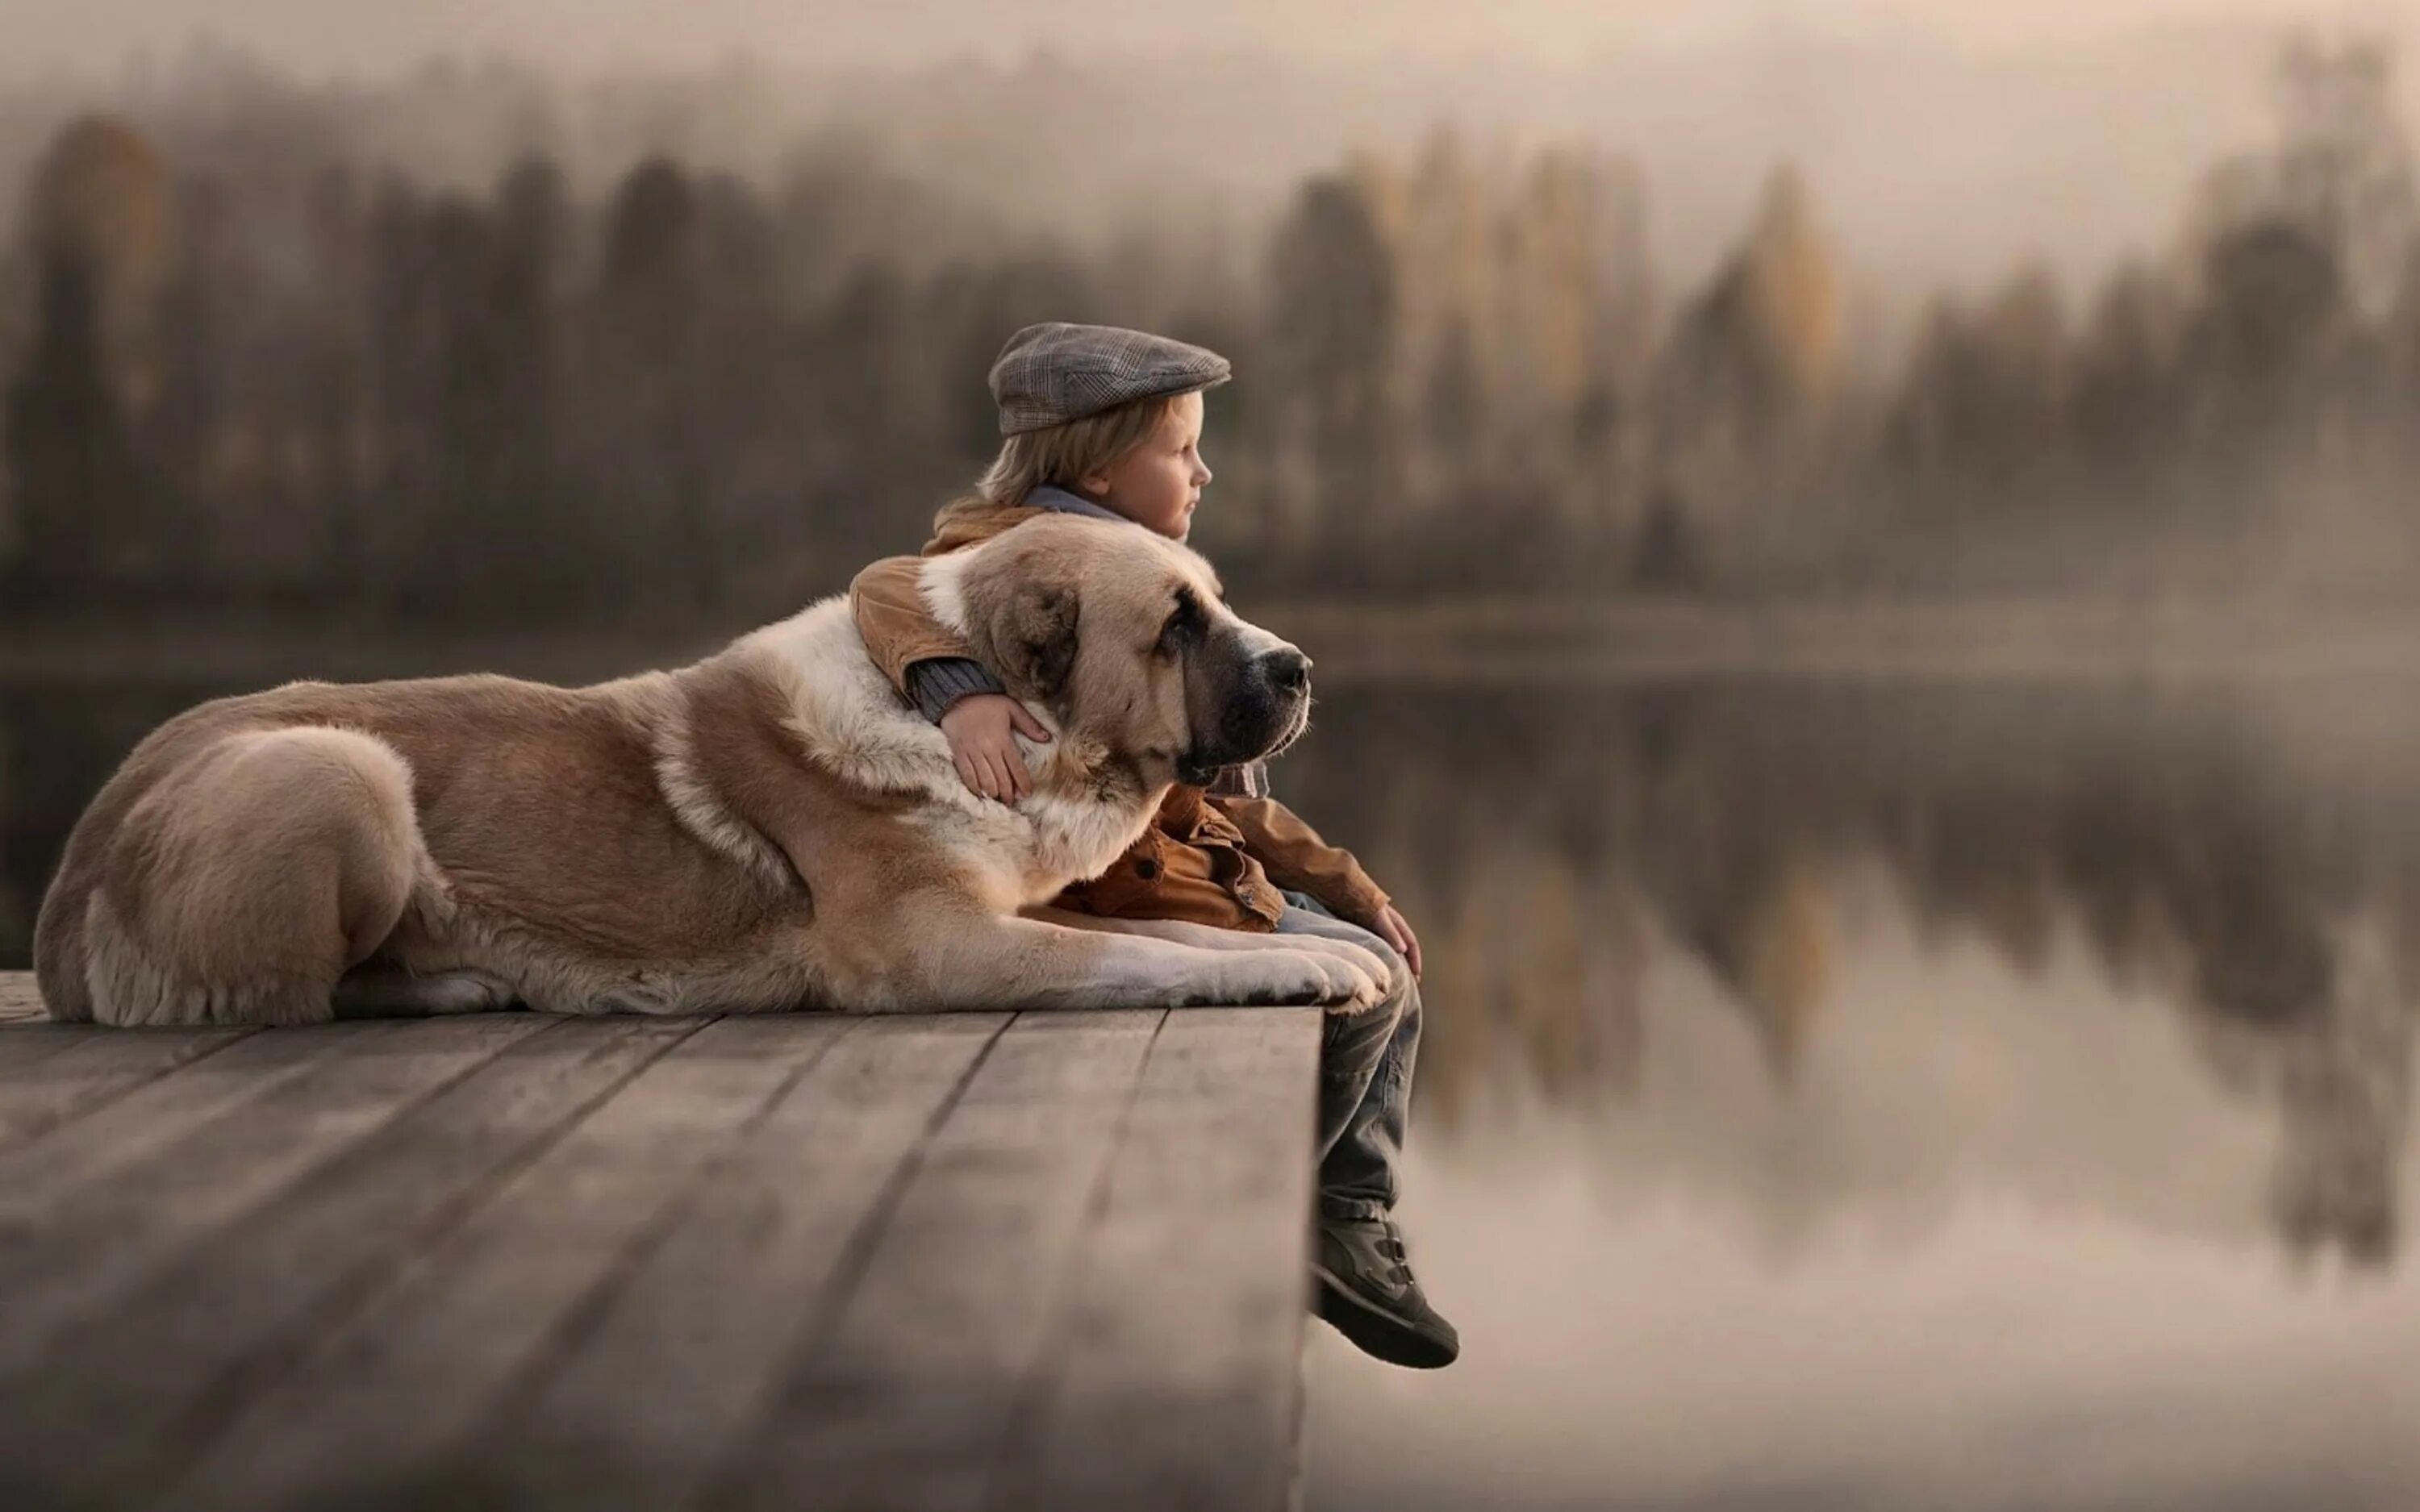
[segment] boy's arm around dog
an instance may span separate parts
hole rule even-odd
[[[1001,691],[1001,685],[977,661],[963,640],[937,622],[923,594],[921,581],[922,557],[884,558],[862,570],[850,584],[850,609],[869,655],[890,684],[922,706],[912,671],[921,663],[938,664],[956,692]],[[938,717],[938,711],[925,709],[928,717]]]

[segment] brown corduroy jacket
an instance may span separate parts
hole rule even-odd
[[[1174,919],[1260,932],[1272,930],[1284,906],[1281,890],[1298,890],[1316,898],[1340,917],[1367,926],[1384,910],[1389,900],[1348,852],[1325,842],[1310,825],[1272,798],[1216,795],[1181,784],[1170,792],[1150,829],[1100,877],[1068,888],[1059,905],[1102,917]],[[881,560],[859,574],[850,587],[852,611],[870,654],[886,677],[906,694],[910,666],[924,659],[970,657],[967,645],[935,620],[921,592],[919,556]],[[926,558],[985,540],[1046,511],[964,499],[942,509],[922,555]]]

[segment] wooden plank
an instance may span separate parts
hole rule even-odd
[[[461,1458],[464,1474],[498,1504],[521,1509],[686,1506],[763,1409],[780,1370],[798,1351],[803,1332],[826,1306],[853,1257],[861,1257],[935,1121],[947,1112],[1007,1019],[1005,1014],[871,1020],[830,1050],[759,1127],[660,1247],[648,1256],[551,1373],[499,1415]],[[633,1382],[646,1382],[647,1409],[629,1411]]]
[[[1287,1504],[1299,1424],[1301,1336],[1304,1325],[1319,1019],[1315,1010],[1266,1009],[1173,1013],[1154,1045],[1109,1183],[1106,1209],[1074,1268],[1052,1348],[1032,1373],[990,1505],[1084,1510],[1278,1508]]]
[[[272,1508],[317,1505],[1249,1506],[1281,1503],[1297,1429],[1315,1012],[1272,1010],[968,1017],[720,1020],[630,1074],[649,1040],[690,1032],[662,1019],[551,1021],[516,1014],[261,1032],[172,1070],[0,1158],[0,1504]]]
[[[236,1105],[268,1095],[283,1083],[306,1075],[365,1035],[393,1032],[396,1026],[356,1024],[303,1032],[256,1034],[90,1112],[74,1123],[72,1135],[0,1152],[0,1256],[6,1256],[13,1234],[40,1230],[53,1220],[60,1204],[130,1168],[177,1149],[197,1131]],[[103,1028],[101,1033],[142,1033]]]
[[[100,1029],[90,1026],[29,1026],[0,1027],[0,1045],[21,1039],[70,1037],[54,1054],[12,1061],[0,1058],[0,1152],[25,1145],[189,1063],[221,1050],[257,1030],[247,1027]]]
[[[335,1312],[461,1216],[478,1197],[680,1040],[699,1031],[703,1020],[620,1019],[540,1021],[539,1029],[379,1130],[234,1225],[202,1240],[106,1313],[62,1331],[26,1373],[22,1409],[0,1424],[0,1457],[24,1474],[100,1504],[124,1504],[154,1489],[264,1385],[279,1378]]]
[[[37,987],[35,975],[30,971],[0,971],[0,1026],[46,1019],[46,1009]]]
[[[58,1025],[38,1019],[0,1020],[0,1084],[23,1079],[25,1071],[68,1048],[109,1032],[105,1027],[93,1025]]]
[[[930,1143],[830,1328],[781,1381],[765,1417],[708,1496],[715,1507],[797,1507],[809,1487],[818,1506],[979,1507],[1009,1427],[1016,1390],[1028,1372],[1134,1095],[1134,1084],[1161,1012],[1029,1013],[1009,1026]]]
[[[346,1052],[229,1107],[187,1131],[178,1143],[119,1168],[109,1178],[29,1204],[13,1192],[0,1197],[0,1395],[23,1389],[25,1370],[52,1336],[127,1293],[201,1237],[247,1213],[384,1125],[402,1111],[538,1029],[548,1022],[532,1014],[491,1014],[452,1020],[284,1029],[261,1034],[189,1070],[200,1071],[247,1046],[286,1040],[305,1050],[313,1037],[339,1038]]]
[[[854,1021],[803,1016],[721,1019],[677,1045],[529,1165],[436,1246],[411,1257],[388,1286],[368,1297],[296,1369],[261,1393],[163,1504],[183,1508],[361,1504],[465,1504],[482,1499],[473,1488],[441,1490],[428,1478],[449,1446],[474,1432],[557,1343],[668,1230],[752,1126]]]

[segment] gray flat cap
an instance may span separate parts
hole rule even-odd
[[[1027,327],[1009,338],[989,372],[989,387],[999,406],[999,429],[1004,437],[1061,424],[1137,400],[1205,389],[1226,382],[1232,375],[1228,360],[1205,348],[1141,332],[1115,327],[1050,322]]]

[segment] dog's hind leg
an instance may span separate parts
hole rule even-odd
[[[86,973],[96,1017],[106,1024],[297,1023],[330,1019],[335,983],[392,933],[417,883],[429,870],[413,807],[410,771],[394,748],[367,734],[328,728],[302,727],[229,735],[197,753],[134,804],[107,847],[86,909]]]

